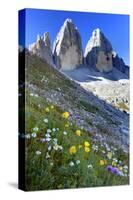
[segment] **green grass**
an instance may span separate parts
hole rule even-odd
[[[121,159],[122,163],[121,166],[128,165],[128,155],[120,151],[116,151],[112,158],[112,159],[108,159],[107,154],[108,153],[106,149],[100,146],[100,143],[94,143],[92,139],[90,134],[85,129],[81,130],[81,136],[76,136],[75,131],[81,127],[76,127],[74,122],[70,121],[70,118],[64,120],[62,117],[63,110],[56,106],[52,109],[50,104],[44,98],[40,97],[30,96],[30,93],[27,89],[26,94],[26,133],[31,135],[34,131],[33,130],[34,127],[38,127],[39,130],[36,132],[37,136],[36,138],[30,137],[30,139],[26,139],[26,159],[25,163],[26,169],[26,190],[36,190],[72,188],[90,187],[97,186],[117,185],[121,185],[128,184],[128,177],[124,177],[115,175],[107,171],[106,166],[112,163],[113,158]],[[60,129],[54,133],[53,130],[50,134],[52,139],[50,142],[40,142],[40,138],[45,138],[47,129],[51,129],[56,128]],[[58,145],[63,147],[63,150],[54,150],[53,138],[57,138],[58,142]],[[88,141],[90,144],[90,152],[85,152],[84,147],[84,141]],[[76,148],[76,153],[71,155],[69,149],[73,144]],[[102,166],[99,165],[100,160],[106,160],[106,164]],[[98,145],[98,151],[96,152],[92,149],[93,145]],[[42,153],[40,155],[36,155],[36,151],[40,151]],[[47,113],[44,109],[48,107],[50,111]],[[48,119],[48,123],[44,123],[43,119]],[[50,158],[46,158],[47,152],[49,152]],[[92,169],[88,169],[88,165],[92,164]],[[77,166],[76,161],[80,159],[80,163]],[[67,131],[67,135],[63,135],[63,131]],[[70,162],[74,162],[74,166],[70,166]],[[69,127],[65,128],[65,124],[69,124]],[[81,149],[78,149],[79,145],[83,145]],[[48,151],[48,146],[52,147],[50,151]],[[101,153],[105,149],[105,154]]]

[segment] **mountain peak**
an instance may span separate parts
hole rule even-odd
[[[81,38],[79,33],[77,29],[71,19],[67,18],[69,19],[66,19],[58,34],[54,43],[54,48],[53,50],[55,63],[57,66],[57,67],[62,69],[63,70],[69,70],[73,69],[82,64],[83,55],[82,54],[82,47]]]

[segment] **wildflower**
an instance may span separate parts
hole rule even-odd
[[[61,150],[63,150],[63,147],[60,145],[57,147]]]
[[[48,123],[48,119],[46,117],[43,121],[46,123]]]
[[[59,128],[56,128],[57,131],[59,131]]]
[[[128,166],[126,165],[124,165],[123,168],[124,170],[128,170]]]
[[[52,150],[51,149],[51,146],[48,146],[48,151]]]
[[[50,111],[48,107],[46,107],[45,110],[46,113],[50,113],[48,112]]]
[[[113,167],[110,165],[108,165],[107,168],[108,171],[114,174],[119,175],[120,170],[119,172],[118,168],[114,167]]]
[[[51,133],[52,132],[51,129],[47,129],[47,133]]]
[[[26,139],[30,139],[31,137],[31,135],[30,134],[26,134],[25,137]]]
[[[50,158],[50,156],[48,152],[46,154],[46,159]]]
[[[62,115],[62,116],[64,119],[68,119],[69,115],[70,115],[69,112],[64,112]]]
[[[80,164],[80,160],[76,160],[76,163],[77,165]]]
[[[34,132],[30,135],[34,138],[36,138],[37,134]]]
[[[53,166],[53,162],[52,163],[51,161],[50,166]]]
[[[41,138],[40,140],[42,143],[46,141],[46,139],[45,138]]]
[[[51,105],[51,109],[54,109],[54,107],[55,106]]]
[[[105,164],[104,160],[100,160],[99,162],[100,166],[103,166]]]
[[[74,162],[72,161],[68,164],[72,167],[74,166]]]
[[[67,132],[65,131],[62,132],[64,133],[62,134],[67,135]]]
[[[78,148],[81,149],[82,147],[82,145],[79,145]]]
[[[114,160],[112,163],[112,166],[116,167],[117,164]]]
[[[45,139],[47,142],[51,141],[51,138],[49,137]]]
[[[69,126],[68,122],[66,125],[65,123],[65,128],[68,128]]]
[[[80,130],[76,130],[76,132],[75,132],[77,136],[81,136],[81,131]]]
[[[85,141],[84,144],[85,147],[89,147],[90,145],[91,144],[87,141]]]
[[[53,128],[52,131],[55,132],[56,132],[56,128]]]
[[[36,151],[36,155],[41,155],[41,151]]]
[[[47,133],[44,135],[48,138],[50,138],[51,137],[49,133]]]
[[[86,146],[85,146],[84,150],[86,151],[84,152],[88,152],[86,153],[90,152],[90,148]]]
[[[121,172],[123,169],[123,167],[121,166],[118,168]]]
[[[34,127],[33,130],[33,131],[38,132],[39,128],[38,127]]]
[[[108,159],[111,159],[112,157],[112,152],[108,152],[107,155]]]
[[[59,149],[59,145],[57,144],[56,144],[53,146],[54,150],[58,150]]]
[[[77,151],[76,146],[71,146],[69,149],[69,153],[71,154],[75,154]]]
[[[97,145],[93,145],[92,148],[94,151],[98,151],[98,146]]]
[[[93,168],[92,164],[88,164],[90,165],[87,165],[88,169],[92,169]]]
[[[56,138],[53,139],[54,144],[57,144],[58,139]]]

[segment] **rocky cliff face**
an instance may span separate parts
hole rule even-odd
[[[49,34],[47,31],[42,37],[38,35],[37,37],[37,41],[29,46],[29,50],[32,54],[36,54],[38,56],[42,59],[45,60],[48,64],[53,65],[54,65],[53,60],[52,51],[50,39]]]
[[[69,70],[73,69],[82,64],[83,56],[82,51],[82,47],[81,38],[79,33],[77,29],[74,25],[71,19],[67,19],[64,23],[59,32],[55,41],[54,46],[53,52],[54,56],[54,60],[57,67],[62,70]]]
[[[85,53],[84,55],[86,64],[95,68],[99,71],[102,72],[107,72],[111,71],[113,67],[112,58],[112,46],[110,42],[109,41],[100,30],[101,29],[97,29],[95,30],[94,30],[90,39],[87,44],[86,48],[85,49]]]
[[[117,53],[113,51],[112,54],[113,66],[123,73],[126,73],[124,74],[129,75],[129,66],[125,65],[125,64],[122,58],[119,57]]]

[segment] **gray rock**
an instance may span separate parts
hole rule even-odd
[[[102,72],[107,72],[112,71],[113,66],[112,61],[112,46],[108,39],[107,39],[101,31],[100,29],[95,29],[93,32],[91,37],[87,44],[86,48],[85,49],[85,53],[84,55],[86,64],[91,67],[93,67],[99,71]]]
[[[30,45],[29,44],[29,49],[30,53],[35,54],[41,58],[41,59],[45,60],[48,64],[53,65],[54,65],[53,60],[51,45],[49,34],[47,31],[42,37],[38,35],[37,37],[37,41],[34,43]]]
[[[129,66],[125,65],[125,64],[122,58],[119,57],[117,53],[113,51],[112,54],[113,66],[123,73],[124,73],[129,76]]]
[[[53,53],[54,55],[54,61],[57,67],[62,70],[68,70],[73,69],[82,64],[83,58],[82,47],[81,38],[79,33],[77,29],[71,19],[66,19],[58,34],[54,43]]]

